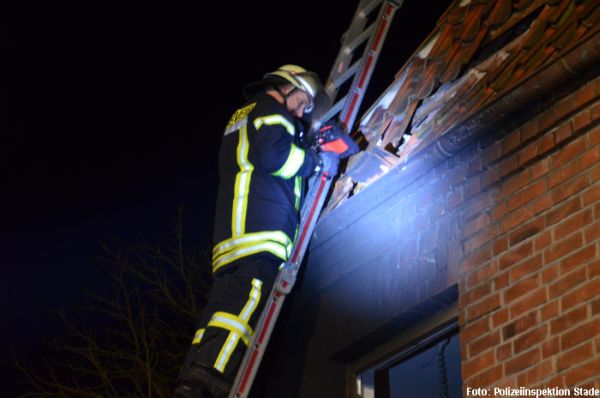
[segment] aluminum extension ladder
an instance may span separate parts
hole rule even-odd
[[[345,34],[342,46],[326,83],[326,89],[331,98],[337,100],[329,111],[321,118],[321,122],[329,120],[338,115],[338,119],[348,130],[352,127],[377,60],[395,10],[401,5],[402,1],[361,0],[348,30]],[[288,261],[284,264],[277,277],[265,307],[260,317],[228,397],[233,398],[247,398],[285,298],[292,290],[303,259],[333,178],[322,173],[309,180],[309,188],[300,215],[299,233]],[[354,77],[347,94],[337,101],[340,87],[352,77]],[[350,65],[355,57],[355,51],[368,39],[362,55]],[[379,12],[374,22],[367,26],[368,18],[378,8]]]

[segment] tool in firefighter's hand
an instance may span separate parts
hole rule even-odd
[[[322,152],[333,152],[338,154],[342,159],[359,152],[359,147],[346,132],[342,124],[336,121],[332,120],[322,125],[316,135],[315,143]]]
[[[319,163],[317,167],[317,172],[324,174],[327,178],[331,178],[336,175],[338,171],[339,163],[340,156],[336,153],[332,151],[327,151],[318,153],[319,159]]]

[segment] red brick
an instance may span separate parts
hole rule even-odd
[[[594,90],[594,86],[593,82],[590,82],[581,88],[574,94],[575,102],[574,101],[575,108],[580,108],[595,98]]]
[[[581,136],[575,140],[564,147],[557,153],[551,157],[551,167],[555,169],[561,166],[567,162],[575,158],[585,151],[586,145],[586,136]]]
[[[464,210],[463,219],[469,219],[482,213],[489,210],[493,205],[495,201],[495,191],[491,190],[478,195],[474,198],[470,199],[467,203]]]
[[[555,130],[554,131],[556,139],[556,142],[559,143],[572,136],[572,132],[571,123],[565,123],[559,127]]]
[[[505,291],[503,296],[505,305],[524,295],[529,293],[535,289],[539,286],[539,275],[535,274],[526,278],[515,284]]]
[[[496,256],[504,251],[508,248],[508,237],[504,236],[506,237],[497,238],[493,243],[493,252],[494,256]]]
[[[512,350],[512,343],[508,343],[504,344],[496,348],[496,357],[498,361],[502,361],[513,355]]]
[[[563,375],[558,375],[553,377],[544,383],[544,387],[548,387],[550,388],[554,387],[559,388],[565,388],[566,386]]]
[[[494,184],[500,180],[500,177],[499,166],[491,166],[487,171],[482,174],[481,179],[481,188],[484,190],[488,189],[490,186]]]
[[[581,306],[570,311],[556,319],[551,322],[551,333],[554,334],[560,333],[575,326],[583,320],[586,319],[587,313],[587,306]]]
[[[503,155],[506,155],[512,151],[520,145],[521,141],[520,135],[520,131],[519,130],[515,130],[515,131],[511,133],[503,139],[502,144],[502,151]]]
[[[499,264],[500,270],[504,270],[525,259],[533,254],[533,242],[528,241],[510,250],[503,255],[499,259]]]
[[[548,188],[550,189],[569,179],[578,174],[589,167],[584,167],[581,157],[568,163],[564,166],[548,175]]]
[[[527,185],[530,181],[530,171],[527,169],[515,175],[503,182],[500,188],[498,195],[498,199],[500,200],[521,189]]]
[[[517,226],[526,222],[530,220],[533,216],[532,208],[527,207],[523,207],[510,214],[501,222],[500,227],[499,233],[504,233],[508,232]]]
[[[500,171],[500,176],[503,177],[515,171],[519,166],[517,160],[518,159],[514,156],[504,160],[500,163],[499,173]]]
[[[542,267],[542,256],[543,255],[539,254],[526,261],[519,265],[514,267],[510,271],[510,282],[513,283],[518,280],[525,276],[532,274],[537,271]]]
[[[459,301],[463,302],[465,306],[477,301],[491,293],[491,288],[492,284],[489,280],[487,283],[483,283],[476,287],[472,289],[468,290],[464,293],[459,296]]]
[[[590,245],[575,253],[567,257],[560,262],[560,268],[562,275],[576,268],[581,265],[586,263],[590,260],[596,257],[596,248],[594,245]]]
[[[514,344],[514,353],[518,354],[525,350],[538,345],[543,342],[547,334],[547,325],[543,325],[531,331],[530,331],[515,339]]]
[[[593,221],[593,214],[592,209],[588,209],[578,212],[554,227],[553,229],[554,239],[557,241],[570,234],[578,230],[582,229]]]
[[[582,169],[589,169],[591,166],[600,161],[600,146],[596,146],[586,152],[580,157],[582,166]]]
[[[579,191],[583,190],[589,186],[589,173],[582,174],[578,177],[568,181],[551,191],[551,197],[554,203],[560,202],[575,195]]]
[[[500,294],[495,294],[484,300],[467,308],[467,320],[470,321],[478,318],[500,307]]]
[[[573,272],[572,272],[561,278],[549,287],[550,299],[560,296],[569,291],[575,287],[586,281],[586,268],[581,268]]]
[[[592,310],[592,314],[595,315],[596,315],[600,314],[600,299],[597,299],[591,303]]]
[[[547,174],[550,171],[548,158],[543,158],[538,161],[529,167],[529,168],[531,175],[531,180],[534,181],[539,178]]]
[[[544,322],[549,319],[552,318],[556,317],[559,313],[559,302],[560,301],[556,300],[549,303],[548,303],[541,307],[540,312],[542,322]]]
[[[588,265],[587,269],[588,271],[588,279],[591,279],[595,277],[600,276],[600,260],[597,260]]]
[[[466,171],[466,178],[469,179],[474,176],[480,173],[483,169],[483,162],[481,156],[479,156],[474,159],[473,159],[467,164]]]
[[[482,156],[484,166],[489,166],[501,157],[502,153],[502,148],[503,142],[499,140],[489,147],[485,149],[484,153]],[[464,179],[466,172],[465,168],[461,167],[460,169],[455,172],[456,177]]]
[[[544,249],[549,246],[552,242],[552,235],[551,230],[547,229],[540,234],[536,237],[534,243],[535,241],[534,249],[535,247],[535,252],[538,252]]]
[[[517,154],[517,159],[519,166],[522,166],[534,158],[538,153],[538,142],[544,138],[543,136],[541,139],[536,142],[530,144],[521,149]]]
[[[545,153],[552,149],[555,145],[556,144],[554,134],[555,133],[551,132],[542,137],[536,142],[537,150],[537,154],[540,155]]]
[[[544,211],[549,209],[553,204],[552,195],[548,193],[534,200],[533,205],[533,214],[536,215]]]
[[[557,263],[556,265],[550,266],[547,267],[542,270],[542,282],[543,284],[547,284],[551,282],[557,278],[559,274],[559,266]]]
[[[508,272],[504,272],[496,277],[494,281],[495,282],[494,291],[498,291],[509,285],[509,274]]]
[[[465,273],[475,268],[483,265],[491,259],[491,247],[484,247],[477,251],[469,254],[463,259],[462,266],[462,272]]]
[[[482,355],[477,356],[471,355],[469,356],[470,360],[464,362],[462,366],[462,370],[463,374],[471,375],[476,373],[482,369],[488,368],[495,363],[495,356],[493,351],[490,351]]]
[[[561,304],[563,311],[567,310],[572,307],[588,300],[593,297],[597,296],[600,291],[600,279],[595,279],[581,286],[576,290],[564,296],[561,300]]]
[[[526,385],[531,386],[546,378],[550,375],[554,373],[554,368],[552,360],[547,360],[535,366],[527,372],[526,377],[526,383],[520,385]]]
[[[463,374],[464,385],[483,387],[494,385],[498,380],[502,379],[503,375],[503,370],[502,365],[498,365],[487,369],[473,377],[469,377],[472,375]]]
[[[574,100],[572,96],[568,96],[552,106],[551,110],[553,113],[555,118],[558,119],[562,118],[568,114],[575,110],[574,104]]]
[[[485,213],[480,215],[474,219],[468,222],[464,227],[462,231],[462,237],[465,238],[470,236],[484,227],[490,224],[490,217],[488,213]]]
[[[600,221],[592,224],[585,228],[584,233],[585,243],[588,244],[594,241],[597,241],[600,237]]]
[[[574,234],[567,238],[562,240],[559,242],[554,244],[544,251],[544,257],[545,263],[550,263],[555,260],[565,256],[570,253],[580,248],[583,244],[582,232],[578,233]]]
[[[546,287],[544,286],[535,291],[530,293],[514,304],[510,308],[510,317],[514,318],[531,309],[541,305],[547,301],[547,296]]]
[[[599,184],[592,187],[588,190],[586,191],[582,194],[583,200],[583,206],[585,207],[600,200],[600,184]]]
[[[526,331],[537,324],[537,318],[536,311],[531,311],[531,312],[515,320],[502,328],[503,341],[505,341],[516,335],[517,335]]]
[[[479,336],[480,336],[489,332],[490,330],[489,323],[489,319],[482,319],[474,322],[470,322],[470,323],[461,328],[460,333],[461,338],[466,344]]]
[[[508,322],[509,318],[509,312],[507,308],[502,309],[496,312],[492,315],[492,324],[494,328],[498,327]]]
[[[547,358],[556,354],[560,351],[560,344],[559,337],[555,337],[555,338],[548,340],[545,341],[542,346],[542,350],[543,358]]]
[[[505,364],[505,375],[511,375],[532,366],[539,361],[540,361],[541,357],[540,348],[534,348],[512,359]]]
[[[469,274],[466,279],[466,287],[470,289],[471,288],[478,285],[484,281],[491,280],[491,276],[497,272],[497,262],[493,261],[481,266]]]
[[[600,165],[593,167],[591,171],[591,179],[592,181],[596,181],[600,180]]]
[[[522,126],[520,130],[521,131],[522,141],[526,141],[534,137],[539,133],[540,129],[539,123],[539,119],[536,118],[529,121]]]
[[[512,197],[508,201],[508,207],[509,211],[513,211],[518,208],[523,206],[524,204],[532,202],[536,198],[542,195],[546,190],[546,183],[543,179],[537,182],[518,192]]]
[[[568,370],[565,376],[565,381],[568,386],[572,386],[577,385],[586,380],[592,379],[597,377],[600,373],[600,359],[596,359],[589,362],[580,365]]]
[[[543,230],[545,226],[545,217],[541,216],[521,226],[516,230],[509,235],[510,247],[518,244],[521,242],[534,236]]]
[[[472,237],[466,240],[464,244],[464,252],[468,253],[472,252],[481,247],[493,239],[496,235],[496,225],[489,225],[481,230],[476,234]]]
[[[570,215],[575,213],[581,209],[581,201],[579,197],[576,197],[569,200],[563,204],[557,207],[550,212],[546,216],[546,225],[550,226],[566,218]]]
[[[497,331],[491,334],[487,334],[483,336],[471,343],[468,347],[469,351],[469,355],[472,357],[476,357],[476,356],[492,347],[497,346],[500,342],[500,333],[501,332]],[[493,353],[493,350],[489,351],[489,352]]]
[[[593,355],[593,349],[592,344],[593,343],[589,342],[576,348],[565,352],[563,350],[557,361],[557,370],[561,371],[579,363],[583,362],[588,359]]]
[[[575,329],[568,332],[561,336],[561,346],[562,350],[568,349],[578,344],[587,340],[591,340],[596,336],[600,335],[600,319],[595,319],[585,324],[581,325]]]
[[[576,132],[584,128],[590,124],[592,120],[590,110],[584,110],[584,111],[576,115],[573,119],[573,130]]]
[[[457,188],[448,196],[447,202],[446,202],[448,210],[451,210],[461,205],[462,204],[464,199],[463,196],[462,186],[461,186]]]
[[[589,147],[600,144],[600,127],[596,126],[587,133],[589,140]],[[592,110],[592,114],[594,118],[594,120],[600,120],[600,102],[596,104]]]

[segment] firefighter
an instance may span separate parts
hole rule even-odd
[[[319,170],[332,176],[337,173],[339,154],[325,150],[318,152],[308,147],[304,131],[308,117],[326,111],[330,104],[324,89],[316,74],[296,65],[284,65],[243,89],[248,102],[233,114],[225,129],[219,156],[219,182],[213,239],[215,243],[212,254],[213,284],[207,304],[201,314],[192,345],[186,356],[175,393],[176,398],[226,397],[251,337],[253,330],[272,287],[279,268],[288,258],[296,235],[305,178]]]

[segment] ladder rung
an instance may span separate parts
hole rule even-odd
[[[365,5],[364,8],[358,10],[357,15],[358,15],[363,18],[364,18],[370,14],[377,6],[381,4],[384,0],[372,0]],[[367,1],[365,0],[361,1],[363,2],[363,3]]]
[[[365,57],[362,57],[355,62],[345,71],[335,79],[332,83],[335,87],[336,89],[340,87],[342,84],[356,73],[361,64],[362,60]]]
[[[346,95],[334,104],[329,110],[321,119],[321,120],[326,121],[330,120],[331,118],[342,110],[342,108],[346,101],[347,97],[347,95]]]
[[[359,35],[349,43],[345,46],[344,51],[347,53],[353,52],[359,45],[371,35],[372,31],[376,28],[377,22],[377,21],[373,23],[367,28]]]

